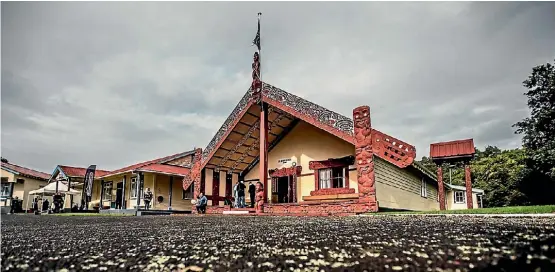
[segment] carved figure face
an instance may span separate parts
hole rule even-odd
[[[253,61],[258,62],[259,58],[259,56],[258,52],[255,52],[253,57]]]
[[[353,111],[353,116],[354,126],[358,128],[369,128],[370,126],[370,110],[369,106],[362,106],[355,108]]]

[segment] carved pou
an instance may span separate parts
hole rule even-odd
[[[355,145],[355,157],[357,168],[357,178],[359,194],[360,198],[370,198],[375,200],[375,182],[373,157],[372,140],[372,132],[369,106],[360,106],[353,110]]]
[[[263,213],[264,209],[263,210],[264,200],[264,187],[262,183],[261,182],[257,182],[255,186],[255,190],[256,194],[255,196],[256,204],[256,212],[259,213]]]
[[[254,93],[255,93],[259,92],[262,84],[261,85],[260,76],[260,66],[259,53],[255,52],[253,57],[252,70],[252,81],[251,88]]]

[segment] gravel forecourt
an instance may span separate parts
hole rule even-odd
[[[25,270],[32,271],[112,271],[116,270],[151,271],[383,271],[555,271],[555,218],[485,218],[466,216],[451,217],[437,216],[429,217],[417,216],[285,217],[257,216],[146,216],[139,217],[3,215],[1,222],[1,263],[3,271]]]

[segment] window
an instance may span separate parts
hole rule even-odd
[[[138,188],[137,189],[138,184],[136,176],[131,178],[130,187],[130,198],[137,198],[137,194]],[[144,193],[142,193],[144,192],[139,190],[141,194],[141,198],[142,197]]]
[[[334,188],[343,188],[345,185],[345,171],[348,171],[346,167],[337,167],[333,168],[323,169],[318,170],[319,172],[319,189]]]
[[[0,195],[2,198],[6,198],[10,196],[11,183],[2,183],[1,186],[0,191],[1,189],[1,195]]]
[[[103,194],[103,200],[110,200],[111,202],[112,197],[112,193],[113,183],[111,182],[106,182],[108,183],[104,183]]]
[[[424,179],[425,178],[422,178],[421,183],[421,196],[425,198],[427,198],[427,188],[426,183]]]
[[[191,184],[187,190],[182,189],[182,199],[193,199],[194,193],[194,184]]]
[[[465,192],[463,191],[454,191],[454,202],[459,204],[461,203],[465,203],[466,201]]]
[[[477,200],[478,208],[483,208],[483,196],[481,195],[477,195]]]

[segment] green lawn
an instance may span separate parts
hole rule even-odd
[[[434,211],[391,211],[374,213],[375,215],[392,214],[522,214],[545,213],[555,213],[555,205],[545,205],[543,206],[524,206],[502,207],[488,208],[474,209],[456,210]]]

